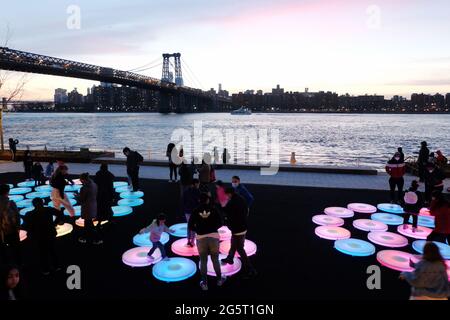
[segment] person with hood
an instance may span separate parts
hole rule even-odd
[[[44,178],[44,171],[42,166],[40,162],[38,161],[37,161],[33,164],[32,169],[32,176],[35,182],[35,186],[37,186],[41,185],[45,183]]]
[[[67,180],[69,180],[68,173],[68,167],[64,165],[60,165],[55,171],[50,180],[50,186],[52,187],[51,196],[50,196],[53,203],[54,208],[61,211],[62,206],[68,211],[71,217],[74,217],[75,211],[71,204],[69,199],[65,193],[65,188],[68,184]]]
[[[430,214],[435,217],[435,227],[433,231],[429,235],[427,238],[427,241],[437,241],[445,243],[447,241],[450,245],[450,203],[444,197],[443,193],[438,191],[433,193],[432,200],[430,208]]]
[[[235,190],[237,194],[238,194],[245,199],[249,211],[254,201],[254,197],[246,187],[242,184],[239,176],[233,176],[232,179],[232,186]]]
[[[413,221],[412,225],[413,227],[412,229],[414,233],[417,229],[418,221],[418,217],[420,210],[423,206],[423,198],[422,193],[418,191],[419,183],[415,180],[413,180],[409,189],[405,193],[403,200],[403,207],[404,211],[403,220],[403,229],[406,229],[409,222],[410,217],[412,216]]]
[[[438,246],[432,242],[425,243],[422,259],[416,264],[410,261],[410,266],[416,269],[411,272],[401,272],[400,279],[408,282],[411,286],[411,291],[410,300],[448,300],[448,296],[450,295],[450,289],[448,279],[446,263],[441,255]]]
[[[177,163],[179,155],[178,156],[178,151],[174,143],[170,143],[167,145],[166,154],[167,159],[168,157],[169,167],[169,174],[170,178],[169,182],[177,182]]]
[[[402,198],[403,189],[404,185],[404,179],[403,177],[406,172],[405,162],[401,160],[401,156],[399,152],[396,152],[392,158],[388,162],[385,168],[386,172],[388,173],[390,177],[389,181],[390,191],[390,195],[391,203],[396,202],[395,191],[396,187],[398,191],[398,197],[397,201],[400,201]]]
[[[436,155],[437,153],[436,161],[436,165],[441,168],[441,167],[445,166],[448,162],[448,160],[443,154],[441,150],[437,150]]]
[[[100,165],[100,170],[95,174],[94,181],[97,186],[97,231],[100,236],[102,232],[102,221],[111,221],[113,217],[113,212],[112,208],[114,200],[115,195],[114,182],[115,177],[108,169],[108,165],[104,163]]]
[[[423,182],[425,177],[425,169],[428,162],[430,152],[427,146],[427,142],[422,140],[421,144],[421,148],[419,152],[418,160],[417,160],[419,176],[420,182]]]
[[[0,185],[0,261],[5,263],[12,262],[19,264],[21,263],[20,240],[19,235],[20,217],[18,209],[14,201],[9,200],[9,195],[10,187],[7,185]]]
[[[128,177],[129,177],[130,184],[132,185],[132,190],[135,192],[139,190],[139,165],[143,162],[144,158],[137,151],[133,151],[129,149],[131,148],[126,147],[123,150],[124,155],[127,157],[126,164]]]
[[[207,272],[208,256],[210,256],[217,279],[217,286],[222,286],[226,279],[226,277],[222,276],[219,258],[219,247],[220,237],[218,229],[222,226],[222,220],[220,215],[211,202],[208,194],[202,192],[200,199],[200,204],[193,212],[188,224],[189,228],[196,233],[197,247],[200,258],[200,269],[201,279],[200,286],[204,292],[208,289]]]
[[[94,226],[94,221],[97,217],[97,186],[93,180],[90,177],[88,173],[83,173],[80,177],[81,182],[83,185],[80,191],[78,198],[81,208],[81,218],[84,219],[84,235],[79,238],[79,242],[84,244],[91,240],[94,245],[103,244],[103,240],[99,239]]]
[[[19,140],[11,138],[9,138],[9,147],[12,154],[12,161],[15,161],[16,159],[17,145],[19,144]]]
[[[25,177],[26,180],[31,180],[32,178],[32,172],[33,162],[30,150],[26,150],[24,154],[23,162]]]
[[[425,177],[425,196],[426,200],[428,203],[431,201],[431,197],[432,193],[436,191],[439,192],[443,192],[444,188],[444,181],[446,177],[442,170],[438,168],[432,163],[428,163],[426,166]]]

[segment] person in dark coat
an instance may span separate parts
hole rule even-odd
[[[15,161],[16,159],[17,145],[19,144],[19,140],[11,138],[9,138],[9,147],[12,154],[12,161]]]
[[[7,185],[0,185],[0,260],[4,263],[12,263],[21,264],[20,240],[19,235],[20,218],[19,211],[14,201],[9,200],[9,195],[10,187]]]
[[[94,178],[94,182],[96,183],[98,191],[97,196],[97,230],[101,236],[102,228],[102,221],[111,221],[113,216],[113,212],[112,208],[115,196],[114,183],[115,176],[108,170],[108,164],[102,164],[99,170]]]
[[[427,146],[427,142],[422,140],[421,144],[421,148],[419,152],[418,160],[417,160],[419,176],[420,182],[423,182],[425,178],[425,169],[428,162],[430,152]]]
[[[26,150],[24,155],[23,162],[24,167],[25,177],[26,180],[30,180],[32,177],[32,173],[33,161],[32,159],[30,150]]]
[[[129,149],[131,148],[125,147],[123,150],[124,155],[127,157],[126,164],[127,168],[127,172],[129,179],[133,191],[138,191],[139,189],[139,166],[143,161],[144,160],[141,154],[140,155],[137,151],[133,151]]]
[[[84,236],[80,237],[79,240],[80,243],[86,243],[89,241],[96,245],[104,243],[101,239],[98,239],[98,236],[94,227],[94,221],[97,217],[97,186],[93,180],[90,177],[88,173],[84,173],[79,177],[83,185],[80,191],[78,198],[81,208],[81,218],[84,219]]]
[[[403,177],[406,172],[406,169],[404,161],[402,161],[401,154],[397,151],[392,158],[387,162],[385,169],[388,174],[389,174],[390,178],[389,177],[390,195],[391,203],[396,202],[395,195],[395,190],[397,186],[397,194],[398,192],[397,202],[401,201],[403,197],[404,178]]]
[[[409,222],[410,217],[412,216],[413,223],[412,224],[413,228],[412,229],[414,233],[417,229],[418,223],[418,217],[420,210],[423,206],[423,198],[422,193],[418,191],[419,183],[415,180],[413,180],[409,189],[405,193],[402,203],[404,211],[403,220],[403,229],[406,229]]]
[[[426,166],[426,170],[424,175],[425,179],[425,196],[427,203],[431,202],[431,197],[433,192],[443,192],[444,188],[444,181],[446,177],[442,170],[437,167],[432,163],[428,163]]]
[[[166,157],[168,158],[169,164],[169,175],[170,179],[169,182],[176,182],[177,180],[177,162],[179,155],[178,156],[178,151],[174,143],[169,143],[166,150]]]
[[[38,161],[34,163],[32,167],[32,176],[35,182],[35,186],[37,186],[41,185],[45,183],[44,172],[43,168],[40,162]]]
[[[182,206],[184,215],[188,224],[187,237],[188,241],[187,246],[193,247],[194,243],[195,233],[189,228],[189,224],[190,218],[195,208],[199,207],[201,193],[199,189],[200,183],[198,179],[193,179],[190,187],[185,190],[183,194],[183,204]]]

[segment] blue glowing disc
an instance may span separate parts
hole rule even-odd
[[[347,239],[336,240],[334,244],[335,249],[345,254],[353,256],[369,256],[374,254],[376,250],[374,245],[366,241],[358,239],[352,238]]]
[[[6,184],[8,185],[10,189],[14,188],[14,185],[12,184]]]
[[[118,201],[118,205],[121,206],[126,206],[133,207],[142,205],[144,202],[144,200],[139,198],[140,199],[122,199]]]
[[[433,241],[434,244],[438,247],[441,254],[443,258],[447,260],[450,259],[450,246],[446,244],[441,242]],[[426,240],[417,240],[412,243],[412,245],[413,249],[418,252],[418,253],[423,254],[423,250],[425,245],[427,242]]]
[[[175,237],[179,237],[182,238],[187,237],[187,223],[178,223],[180,224],[176,224],[169,227],[169,229],[173,230],[175,232],[170,232],[171,235]]]
[[[192,276],[196,273],[197,269],[196,264],[191,260],[186,258],[177,257],[171,258],[165,261],[164,260],[154,265],[152,272],[154,277],[159,280],[166,282],[172,282],[181,281],[186,279]]]
[[[128,186],[128,183],[123,181],[117,181],[113,183],[114,188],[125,187],[123,186]]]
[[[33,211],[34,209],[34,207],[32,206],[28,207],[26,207],[22,209],[19,211],[20,215],[25,216],[27,212]]]
[[[69,192],[79,192],[82,186],[83,185],[79,185],[73,184],[75,185],[66,185],[65,189],[64,190],[64,191]]]
[[[128,186],[123,186],[121,187],[115,188],[115,190],[117,193],[128,192],[132,189]]]
[[[400,205],[396,204],[384,203],[380,203],[382,204],[378,204],[377,207],[378,209],[384,212],[396,214],[403,214],[404,212],[403,208]]]
[[[124,199],[138,199],[143,197],[144,195],[145,194],[141,191],[137,191],[135,192],[131,191],[128,191],[120,193],[120,197]]]
[[[29,181],[27,181],[21,182],[17,184],[19,188],[20,187],[35,187],[35,181],[33,180]]]
[[[12,195],[22,195],[28,193],[32,191],[32,189],[28,187],[18,187],[20,188],[16,188],[10,189],[9,194]]]
[[[70,199],[75,199],[76,195],[74,192],[65,192],[66,196]]]
[[[418,216],[418,225],[421,226],[431,228],[435,228],[435,220],[433,216]],[[413,218],[412,215],[409,219],[409,223],[413,223]]]
[[[152,243],[150,240],[150,233],[145,233],[141,234],[136,234],[133,238],[133,242],[136,246],[143,247],[152,247]],[[163,232],[161,236],[160,242],[163,244],[166,244],[169,240],[170,237],[168,233],[164,232]]]
[[[73,208],[75,211],[75,217],[80,217],[81,215],[81,206],[73,206]],[[66,216],[70,216],[69,212],[67,211],[69,210],[64,210],[64,215]],[[51,206],[49,203],[49,206],[53,207],[53,203]]]
[[[23,223],[23,219],[21,217],[20,219],[20,225],[24,224]]]
[[[28,199],[40,198],[42,199],[50,197],[51,193],[50,192],[46,192],[36,191],[37,192],[32,192],[27,194],[26,197]]]
[[[382,222],[388,225],[399,225],[403,224],[403,218],[397,215],[388,213],[375,213],[371,215],[371,219],[377,221]]]
[[[113,206],[112,208],[113,212],[113,216],[115,217],[119,217],[128,215],[132,213],[133,211],[133,209],[131,207],[127,206]]]
[[[24,208],[33,206],[32,203],[32,199],[26,199],[24,200],[23,200],[16,202],[17,207],[20,208]]]
[[[20,195],[9,195],[9,200],[16,202],[18,202],[24,199],[24,196]]]
[[[53,188],[49,185],[44,185],[40,186],[37,186],[35,189],[35,191],[42,192],[51,192]]]
[[[75,199],[68,199],[71,205],[74,206],[77,202]],[[54,204],[52,200],[51,202],[49,202],[48,206],[50,207],[54,207]],[[61,205],[61,207],[64,207],[64,205]]]

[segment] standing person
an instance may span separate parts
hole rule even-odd
[[[36,243],[40,257],[41,270],[44,275],[49,275],[51,270],[57,271],[61,270],[58,264],[58,260],[55,248],[55,242],[57,234],[53,217],[54,216],[58,218],[54,221],[62,220],[61,212],[51,207],[44,207],[44,201],[40,198],[36,198],[32,201],[34,208],[34,210],[27,212],[24,218],[24,226],[27,231],[27,236]]]
[[[224,208],[226,205],[228,201],[228,197],[225,191],[226,191],[225,186],[221,180],[218,180],[216,183],[216,202],[219,204],[220,208]]]
[[[436,165],[441,168],[441,167],[445,166],[448,162],[448,160],[443,154],[441,150],[437,150],[436,155],[437,153],[436,161]]]
[[[132,186],[132,190],[135,192],[139,190],[139,166],[143,161],[144,160],[141,154],[140,155],[137,151],[133,151],[129,149],[131,148],[125,147],[123,150],[124,155],[127,157],[126,164],[127,168],[127,172],[130,182]]]
[[[9,138],[9,147],[12,154],[12,161],[16,161],[16,159],[17,145],[19,144],[19,140],[11,138]]]
[[[199,187],[200,189],[200,184],[198,179],[193,179],[190,187],[184,191],[183,198],[183,211],[187,224],[188,222],[187,239],[188,239],[187,246],[193,247],[194,246],[193,242],[195,237],[195,233],[189,228],[189,224],[190,218],[195,208],[199,207],[200,201],[200,197],[201,193]]]
[[[438,168],[432,163],[428,163],[426,166],[425,177],[425,194],[426,200],[428,203],[431,201],[431,197],[432,193],[436,191],[439,192],[443,192],[444,186],[445,174]]]
[[[447,300],[450,293],[447,271],[446,272],[447,267],[444,260],[439,251],[439,248],[432,242],[425,243],[422,260],[415,264],[410,261],[410,265],[416,269],[412,272],[402,272],[400,276],[400,280],[406,280],[411,286],[411,293],[410,300]]]
[[[227,148],[225,148],[223,149],[222,160],[223,164],[225,164],[225,165],[229,162],[230,158],[230,154],[228,152]]]
[[[60,165],[55,171],[53,175],[50,180],[50,186],[52,187],[51,198],[55,209],[62,211],[61,209],[62,205],[69,213],[71,217],[74,217],[75,211],[71,204],[69,199],[65,193],[65,188],[68,183],[67,181],[68,177],[68,167],[64,165]]]
[[[213,164],[219,164],[220,160],[219,153],[217,147],[214,147],[213,150],[213,155],[214,161],[213,159]]]
[[[114,182],[115,177],[108,169],[108,165],[104,163],[100,165],[100,170],[95,174],[94,181],[97,186],[97,231],[101,239],[102,233],[102,221],[111,221],[113,217],[113,212],[112,208],[114,200],[115,195]]]
[[[50,159],[45,169],[45,176],[47,180],[50,180],[54,172],[54,161]]]
[[[430,152],[427,146],[427,142],[422,140],[421,144],[421,148],[419,152],[418,160],[417,160],[419,175],[420,182],[424,182],[426,165],[428,162],[429,154]]]
[[[34,163],[32,167],[32,176],[35,182],[35,186],[37,186],[41,185],[45,183],[44,176],[44,171],[42,166],[40,162],[38,161]]]
[[[436,158],[434,152],[432,152],[429,154],[428,163],[436,164]]]
[[[248,209],[249,211],[254,201],[254,197],[246,187],[242,184],[240,179],[239,176],[233,176],[232,179],[232,186],[235,190],[237,194],[244,198],[247,204]]]
[[[210,197],[203,192],[200,197],[200,204],[193,212],[188,224],[190,229],[196,233],[197,247],[200,258],[200,266],[201,280],[200,285],[203,291],[208,290],[207,273],[208,256],[210,256],[217,278],[217,286],[222,286],[226,279],[226,277],[222,276],[219,258],[219,246],[220,236],[218,230],[222,225],[222,220],[220,215],[210,202]]]
[[[234,188],[227,188],[226,190],[229,200],[224,209],[226,216],[226,223],[232,234],[230,251],[225,259],[222,259],[222,264],[233,264],[236,252],[238,252],[244,269],[246,272],[245,278],[249,279],[255,277],[257,273],[250,261],[244,248],[247,230],[248,208],[245,199],[236,192]]]
[[[397,151],[400,155],[400,159],[403,163],[405,159],[405,155],[404,155],[402,147],[398,147]]]
[[[430,214],[435,217],[435,228],[427,238],[427,241],[437,241],[445,243],[447,241],[450,245],[450,203],[446,200],[441,192],[435,191],[432,196],[432,200],[430,208]]]
[[[33,161],[31,156],[31,152],[30,150],[26,150],[24,154],[23,163],[24,167],[25,177],[26,180],[30,180],[32,177],[32,173]]]
[[[90,241],[95,245],[103,244],[103,240],[98,238],[97,230],[94,227],[94,221],[97,217],[97,186],[93,180],[90,177],[88,173],[83,173],[80,177],[81,182],[83,185],[80,191],[78,198],[81,208],[81,218],[84,219],[84,235],[79,238],[79,242],[84,244]]]
[[[8,263],[13,262],[19,264],[21,263],[20,242],[19,234],[20,218],[19,212],[15,203],[9,199],[9,195],[10,187],[7,185],[0,185],[0,261]]]
[[[401,154],[397,151],[392,158],[388,162],[385,168],[386,172],[388,173],[390,177],[389,181],[390,191],[390,195],[391,203],[399,202],[402,198],[403,189],[404,185],[404,179],[403,177],[406,172],[405,162],[401,160]],[[396,186],[398,190],[398,196],[396,201],[395,192]]]
[[[173,160],[178,161],[178,159],[176,159],[179,155],[176,147],[174,143],[169,143],[167,147],[166,154],[169,164],[170,178],[169,182],[176,182],[177,180],[177,164]]]
[[[205,153],[202,163],[198,171],[199,173],[200,188],[201,192],[208,193],[210,193],[209,184],[210,184],[211,174],[210,158],[209,154]]]
[[[0,272],[0,301],[10,301],[23,300],[25,297],[23,288],[22,283],[20,280],[20,272],[18,267],[14,265],[7,265],[1,267]]]
[[[152,247],[147,255],[150,260],[154,260],[153,254],[156,249],[160,249],[161,256],[164,261],[168,260],[164,245],[160,241],[163,232],[174,232],[165,225],[166,220],[166,216],[164,213],[160,213],[152,222],[149,226],[140,230],[140,234],[146,233],[150,233],[150,240],[152,243]]]
[[[192,183],[193,175],[192,167],[188,165],[184,162],[182,162],[179,168],[179,171],[180,181],[182,193],[189,187],[190,187]]]
[[[414,233],[417,229],[419,212],[423,205],[423,198],[422,193],[418,191],[419,183],[415,180],[413,180],[409,189],[405,193],[403,200],[404,216],[403,225],[403,229],[407,229],[407,225],[409,222],[410,216],[412,216],[413,221],[412,225],[413,227],[412,229]]]

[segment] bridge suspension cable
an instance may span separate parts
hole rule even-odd
[[[162,64],[161,59],[159,56],[158,58],[157,58],[150,62],[141,66],[128,70],[125,71],[130,72],[136,72],[140,70],[141,69],[149,67],[153,65],[158,62],[160,62],[160,64]]]
[[[185,67],[184,70],[189,72],[191,75],[194,80],[195,78],[195,80],[202,90],[205,90],[203,85],[199,79],[197,78],[195,74],[189,66],[185,60],[186,59],[181,58],[182,62],[182,63]]]

